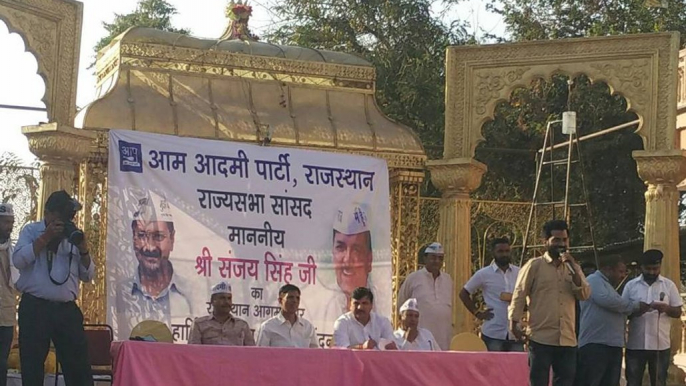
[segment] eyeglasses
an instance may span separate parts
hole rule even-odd
[[[153,242],[159,243],[164,241],[169,235],[165,233],[161,232],[134,232],[134,238],[136,242],[141,242],[149,240]]]

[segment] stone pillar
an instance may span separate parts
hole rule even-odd
[[[453,333],[474,332],[475,323],[474,318],[459,300],[459,292],[472,274],[471,231],[471,200],[470,195],[481,183],[481,178],[487,169],[485,165],[471,158],[461,158],[429,161],[427,165],[431,173],[432,182],[442,193],[440,205],[440,224],[438,234],[438,241],[444,245],[445,253],[446,271],[452,276],[454,284],[453,299]]]
[[[55,122],[33,126],[26,126],[22,128],[22,133],[28,138],[30,151],[38,157],[41,162],[40,173],[40,192],[38,202],[37,217],[42,218],[45,201],[52,192],[63,189],[70,193],[74,193],[76,170],[81,161],[89,155],[91,144],[96,136],[92,133],[59,124]]]
[[[665,258],[662,263],[661,274],[673,281],[680,288],[680,271],[679,216],[678,209],[680,196],[676,186],[686,177],[686,150],[664,150],[662,151],[633,151],[633,157],[636,161],[639,175],[645,182],[647,189],[645,194],[646,204],[644,250],[651,249],[660,249],[664,254]],[[673,319],[671,335],[671,344],[672,358],[678,351],[681,344],[681,337],[682,331],[680,319]],[[672,363],[670,367],[668,385],[683,385],[686,374]]]
[[[392,320],[397,327],[398,320],[397,310],[400,305],[397,304],[397,294],[403,281],[409,274],[417,269],[417,262],[418,242],[420,226],[420,188],[425,176],[424,171],[393,169],[390,173],[391,201],[392,259],[393,274],[392,289]]]

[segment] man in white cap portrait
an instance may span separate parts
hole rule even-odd
[[[360,204],[354,204],[348,207],[338,210],[334,218],[332,256],[337,283],[340,289],[346,296],[344,310],[349,303],[352,292],[359,287],[366,287],[368,283],[368,277],[372,270],[372,240],[367,212]]]
[[[232,292],[231,285],[227,282],[221,282],[212,287],[210,301],[211,307],[210,311],[211,315],[196,318],[193,323],[188,341],[189,344],[217,345],[242,346],[255,346],[255,340],[248,324],[245,320],[237,318],[231,315],[232,301]]]
[[[394,333],[396,340],[396,344],[399,350],[412,351],[440,351],[441,349],[432,333],[427,329],[419,327],[420,314],[416,298],[409,298],[400,308],[400,327]]]
[[[11,236],[15,219],[13,205],[6,203],[1,203],[0,206],[0,386],[5,386],[7,381],[7,362],[13,339],[13,334],[16,317],[16,298],[14,288],[14,284],[18,278],[18,272],[15,268],[12,262],[11,256],[13,252],[13,247]]]
[[[424,268],[410,274],[403,283],[398,293],[398,304],[404,304],[409,298],[415,298],[422,316],[418,326],[428,329],[433,335],[441,348],[448,349],[452,338],[452,311],[453,281],[447,273],[441,271],[444,260],[444,253],[442,245],[436,241],[423,249]]]
[[[349,311],[352,291],[359,287],[368,287],[375,295],[374,310],[387,316],[390,312],[390,288],[379,288],[374,282],[372,272],[373,261],[371,212],[364,203],[351,202],[338,208],[334,208],[332,214],[332,232],[326,242],[331,248],[331,254],[330,259],[324,258],[318,262],[316,285],[303,288],[304,294],[302,304],[305,311],[305,315],[318,329],[317,333],[326,335],[331,333],[330,327],[332,322]]]
[[[306,312],[312,322],[318,324],[335,320],[341,315],[349,311],[352,292],[359,287],[368,287],[377,295],[377,304],[373,308],[384,310],[386,305],[384,294],[379,288],[375,287],[371,277],[373,258],[371,227],[369,215],[369,211],[364,204],[356,203],[350,203],[334,211],[332,236],[331,263],[329,270],[323,269],[318,270],[317,282],[320,286],[316,292],[307,297],[310,304],[305,306]],[[312,306],[313,299],[316,299],[317,306]]]
[[[133,252],[138,263],[137,268],[131,280],[125,283],[122,291],[118,291],[117,312],[121,318],[118,328],[120,334],[129,332],[122,329],[127,325],[131,325],[143,320],[158,320],[169,324],[174,320],[182,320],[193,315],[191,302],[192,296],[187,291],[188,285],[175,271],[169,256],[173,250],[176,233],[169,204],[165,198],[147,194],[138,198],[137,209],[131,222]]]

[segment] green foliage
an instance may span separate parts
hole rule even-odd
[[[5,152],[0,154],[0,180],[4,182],[0,187],[0,202],[11,203],[15,206],[15,226],[13,232],[13,238],[16,238],[21,227],[28,222],[36,218],[36,210],[38,202],[39,188],[38,169],[39,165],[37,161],[29,165],[24,165],[23,161],[15,154],[10,152]]]
[[[99,40],[94,49],[96,56],[100,49],[106,47],[116,37],[131,27],[148,27],[170,32],[185,34],[189,34],[190,30],[177,28],[172,25],[171,17],[176,14],[176,8],[164,0],[138,0],[137,9],[127,14],[116,14],[112,23],[102,22],[108,34]]]
[[[645,0],[491,0],[490,8],[502,16],[514,40],[525,40],[614,35],[671,31],[681,31],[682,47],[686,41],[686,2],[669,0],[667,9],[645,7]]]
[[[480,199],[523,201],[532,200],[535,182],[536,152],[542,147],[547,121],[560,119],[566,109],[569,94],[566,76],[556,76],[549,81],[541,80],[535,81],[532,88],[514,90],[509,103],[503,103],[496,109],[495,119],[484,126],[483,131],[486,141],[477,148],[476,158],[487,164],[489,168],[475,196]],[[645,188],[637,174],[635,161],[631,157],[631,151],[642,149],[642,140],[628,128],[622,131],[601,136],[581,143],[582,156],[586,186],[593,213],[593,222],[597,245],[602,245],[639,237],[645,206],[643,196]],[[636,119],[635,114],[626,111],[626,102],[622,97],[610,95],[608,87],[603,84],[593,84],[584,76],[576,79],[569,101],[571,110],[577,111],[577,123],[580,136],[592,133]],[[539,190],[539,201],[563,201],[566,167],[556,167],[552,179],[549,166],[544,169]],[[575,208],[572,212],[572,231],[575,245],[590,244],[590,234],[587,228],[588,214],[585,209]],[[570,202],[584,202],[584,195],[579,165],[575,164],[571,170]],[[558,125],[553,125],[557,143],[566,141]],[[567,149],[559,149],[552,154],[554,159],[565,159]],[[510,152],[488,149],[509,149],[517,151]],[[556,217],[563,216],[559,210]]]

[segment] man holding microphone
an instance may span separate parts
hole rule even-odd
[[[635,313],[629,316],[628,337],[625,360],[627,386],[641,386],[646,364],[648,364],[651,382],[652,386],[665,386],[669,367],[671,361],[670,348],[671,344],[670,340],[671,318],[679,318],[681,314],[682,300],[676,285],[669,279],[660,275],[663,253],[655,248],[644,252],[640,261],[641,275],[626,284],[622,297],[633,302],[644,302],[650,304],[652,311],[644,313]]]
[[[565,221],[553,220],[543,225],[543,235],[547,251],[543,256],[530,259],[519,272],[512,299],[508,309],[508,316],[512,333],[520,342],[525,338],[520,326],[528,298],[530,386],[548,386],[551,366],[554,374],[553,386],[573,386],[576,367],[577,345],[575,329],[575,301],[589,299],[591,290],[580,267],[567,251],[569,243],[568,227]]]

